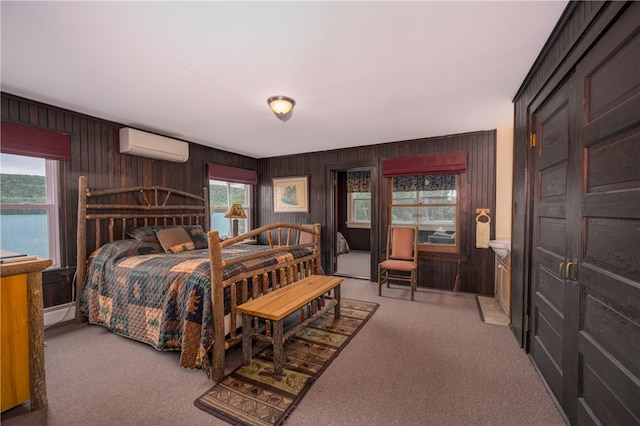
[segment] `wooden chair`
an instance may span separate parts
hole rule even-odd
[[[418,251],[417,247],[418,239],[418,227],[394,226],[389,226],[387,240],[387,257],[385,261],[378,264],[378,272],[379,296],[381,296],[381,289],[383,284],[386,284],[389,289],[389,281],[405,281],[410,283],[411,287],[411,299],[413,302],[418,279]]]
[[[306,244],[314,242],[315,238],[316,237],[312,234],[305,232],[299,231],[298,233],[297,244]],[[311,231],[315,230],[315,224],[298,224]]]

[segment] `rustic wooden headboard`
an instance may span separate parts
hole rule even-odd
[[[86,176],[80,176],[79,181],[77,235],[76,317],[76,322],[81,322],[79,296],[86,277],[87,259],[89,254],[106,243],[127,238],[126,229],[139,226],[155,225],[159,226],[178,225],[201,225],[205,232],[209,231],[210,221],[207,188],[203,186],[203,192],[201,196],[170,188],[158,186],[141,186],[111,189],[94,190],[88,189]]]

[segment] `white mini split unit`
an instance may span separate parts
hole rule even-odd
[[[120,148],[120,153],[122,153],[175,162],[186,162],[189,157],[189,145],[188,143],[162,136],[129,128],[121,128],[119,132]]]

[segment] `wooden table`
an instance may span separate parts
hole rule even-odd
[[[2,411],[25,402],[30,398],[32,411],[46,407],[48,403],[47,399],[45,370],[43,300],[41,271],[53,264],[50,259],[39,259],[0,264],[0,272],[2,291],[0,313],[2,320]],[[20,344],[25,311],[27,316],[28,332],[28,353],[24,354],[16,353],[15,350]],[[29,391],[25,398],[20,390],[26,378],[23,378],[25,368],[18,366],[25,356],[29,359],[28,374]]]
[[[319,275],[312,275],[238,306],[237,311],[243,313],[243,344],[242,348],[244,365],[250,365],[252,357],[252,339],[263,341],[273,345],[274,371],[274,376],[281,377],[283,373],[284,361],[284,342],[329,310],[335,307],[334,314],[336,319],[340,319],[340,285],[343,279],[339,277]],[[301,308],[301,323],[284,334],[283,329],[283,320]],[[253,317],[265,319],[264,334],[260,332],[262,328],[251,322]],[[327,295],[331,290],[335,291],[333,298]],[[307,315],[304,311],[305,306],[307,307]]]

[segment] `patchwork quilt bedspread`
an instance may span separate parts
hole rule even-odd
[[[208,367],[207,353],[213,343],[213,335],[210,269],[208,249],[166,254],[159,243],[134,240],[122,240],[107,244],[94,252],[90,257],[87,277],[81,296],[81,310],[90,323],[102,325],[119,334],[149,344],[159,350],[181,350],[180,365],[186,368],[201,368]],[[296,249],[286,253],[232,265],[223,269],[223,279],[231,278],[239,273],[309,255],[308,249]],[[265,245],[234,245],[222,250],[223,259],[246,255],[268,249]],[[229,304],[226,300],[224,306],[228,309]]]

